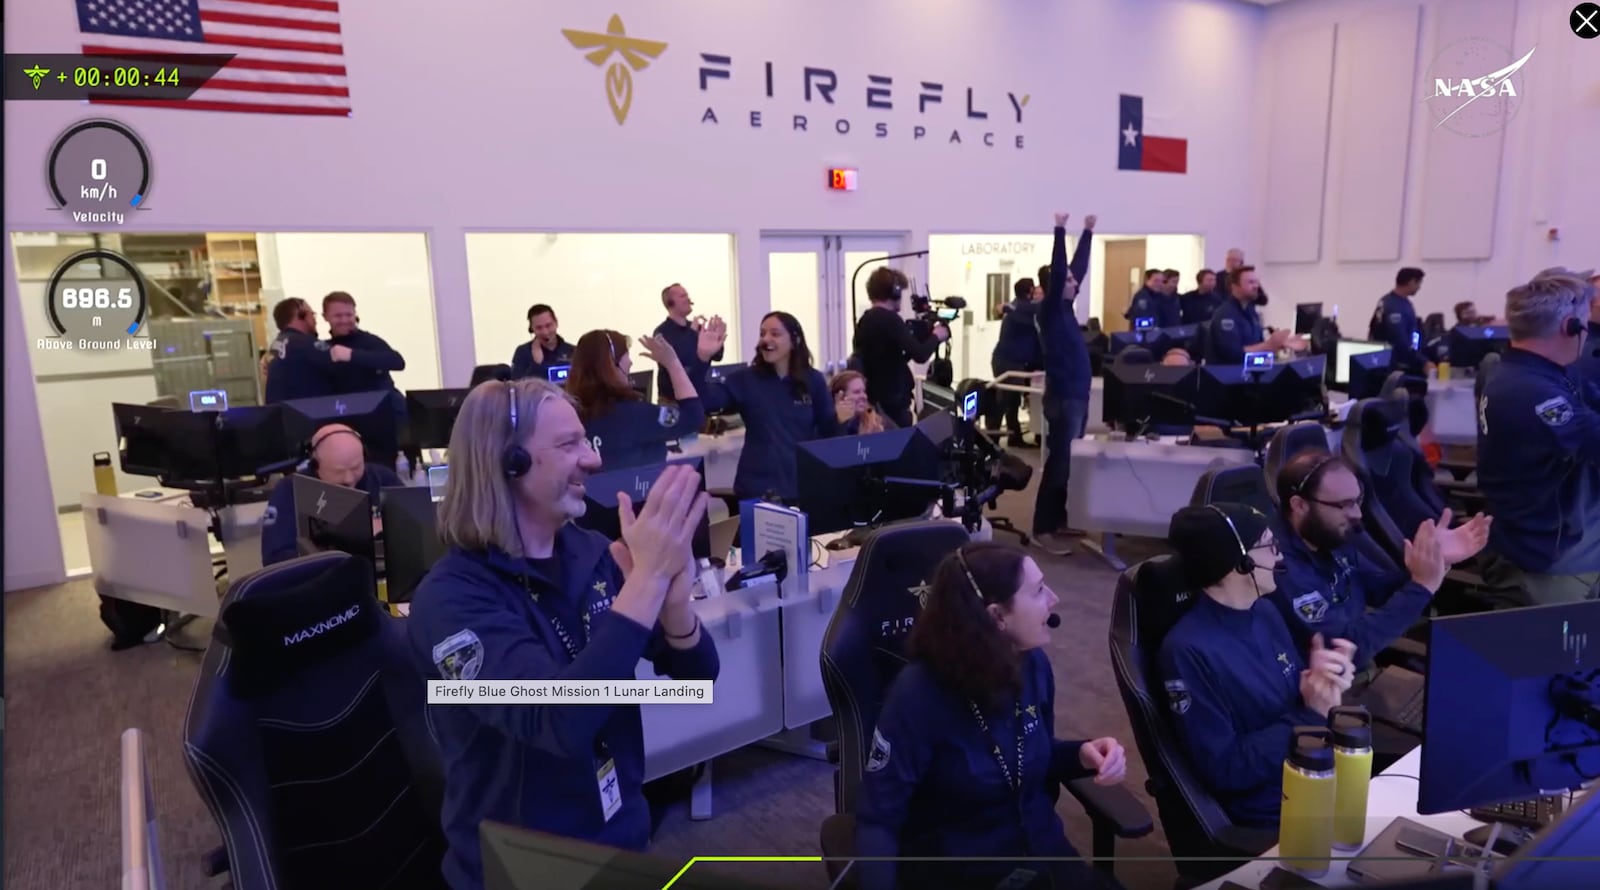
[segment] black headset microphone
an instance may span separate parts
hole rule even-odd
[[[957,562],[969,585],[981,602],[986,602],[983,593],[971,571],[961,550],[957,548],[955,555]],[[1052,629],[1059,628],[1062,622],[1060,615],[1051,612],[1046,621],[1046,625]]]
[[[1061,624],[1061,619],[1059,615],[1055,613],[1051,613],[1048,618],[1046,623],[1049,628],[1054,629],[1058,628]]]
[[[1249,577],[1256,591],[1256,595],[1258,599],[1262,596],[1255,574],[1257,565],[1245,544],[1236,526],[1229,515],[1219,507],[1214,504],[1206,505],[1224,519],[1240,551],[1240,560],[1236,567],[1236,571]]]

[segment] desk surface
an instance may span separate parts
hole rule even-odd
[[[1369,793],[1367,829],[1362,848],[1374,841],[1395,818],[1404,817],[1452,836],[1459,837],[1482,824],[1459,810],[1430,816],[1419,815],[1416,811],[1421,751],[1419,746],[1372,780]],[[1231,881],[1248,888],[1255,888],[1277,865],[1278,848],[1274,846],[1259,858],[1204,886],[1200,890],[1217,890],[1224,881]],[[1327,887],[1358,886],[1345,872],[1348,861],[1358,856],[1360,851],[1336,852],[1327,874],[1314,878],[1315,882]]]

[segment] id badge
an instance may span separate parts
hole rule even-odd
[[[619,812],[622,806],[622,800],[614,760],[608,759],[600,765],[597,771],[597,781],[604,819],[608,822]]]

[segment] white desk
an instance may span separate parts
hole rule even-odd
[[[1096,550],[1118,572],[1127,566],[1115,553],[1114,536],[1120,534],[1164,539],[1173,513],[1188,505],[1200,476],[1213,467],[1252,464],[1255,456],[1246,449],[1200,447],[1178,444],[1174,441],[1129,441],[1085,438],[1072,443],[1068,506],[1069,524],[1100,536],[1099,542],[1085,542],[1089,549]]]
[[[1417,813],[1418,783],[1414,777],[1419,775],[1421,750],[1419,746],[1382,773],[1372,778],[1369,794],[1367,828],[1363,846],[1372,842],[1396,817],[1404,817],[1449,835],[1459,837],[1482,824],[1459,810],[1425,817]],[[1204,886],[1200,890],[1218,890],[1224,881],[1232,881],[1248,888],[1258,887],[1261,880],[1279,864],[1271,858],[1253,861]],[[1311,879],[1326,887],[1359,886],[1345,874],[1348,861],[1359,855],[1359,851],[1335,852],[1327,874]],[[1275,846],[1262,855],[1275,858],[1279,849]]]
[[[1434,440],[1442,444],[1459,445],[1476,444],[1478,428],[1477,406],[1474,391],[1474,379],[1453,379],[1446,381],[1429,381],[1426,399],[1429,416],[1429,424]]]
[[[680,442],[681,454],[669,454],[667,458],[703,457],[703,474],[707,490],[733,490],[737,465],[743,446],[745,432],[742,428],[718,435],[697,435]]]

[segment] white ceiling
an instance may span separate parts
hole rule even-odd
[[[1275,5],[1279,3],[1285,2],[1285,0],[1243,0],[1241,1],[1257,5],[1266,6]]]

